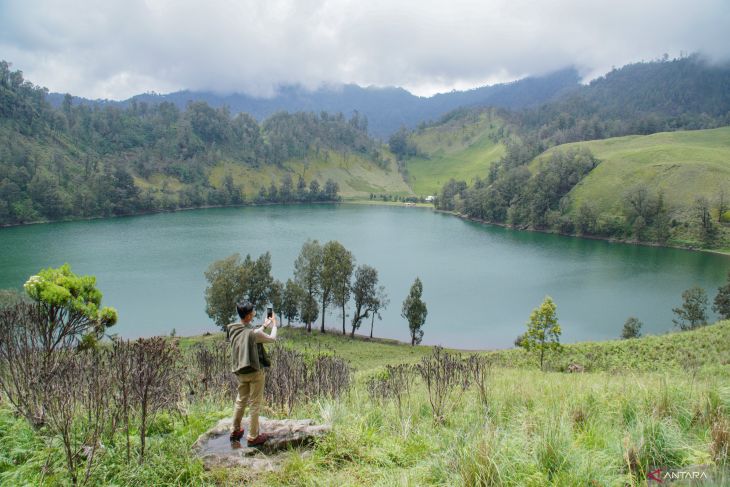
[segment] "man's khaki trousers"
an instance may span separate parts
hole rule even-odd
[[[252,440],[258,436],[259,432],[259,415],[263,397],[265,376],[263,370],[258,371],[246,374],[236,374],[239,384],[237,389],[238,393],[235,403],[233,426],[234,430],[240,429],[246,406],[249,406],[250,424],[247,439]]]

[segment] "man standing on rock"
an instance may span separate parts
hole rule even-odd
[[[265,376],[264,369],[270,365],[262,344],[275,342],[277,335],[277,323],[275,314],[269,309],[269,315],[261,327],[255,328],[251,325],[255,315],[254,306],[249,302],[237,303],[237,312],[241,321],[227,325],[227,331],[231,349],[232,370],[236,375],[238,382],[238,392],[235,404],[233,423],[233,431],[230,436],[231,442],[240,442],[244,434],[241,423],[247,404],[250,412],[250,424],[247,440],[248,446],[255,446],[263,444],[269,436],[259,432],[259,415],[263,397]],[[271,332],[268,336],[263,330],[271,326]]]

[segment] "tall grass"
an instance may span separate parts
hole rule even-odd
[[[406,390],[380,395],[372,393],[373,384],[397,373],[376,366],[356,371],[351,389],[337,398],[320,397],[293,405],[290,416],[332,423],[333,433],[317,441],[310,452],[285,451],[282,471],[256,475],[241,469],[204,470],[201,461],[190,456],[190,447],[197,437],[220,419],[232,414],[232,402],[214,394],[195,400],[180,414],[160,414],[149,428],[148,456],[144,465],[127,464],[123,437],[105,446],[92,479],[96,485],[224,485],[247,483],[254,485],[402,485],[605,486],[644,485],[648,469],[708,465],[727,468],[727,448],[730,435],[730,390],[723,375],[699,374],[671,367],[659,372],[634,371],[630,373],[606,371],[578,374],[499,367],[491,367],[483,398],[477,386],[451,388],[442,421],[435,423],[426,385],[416,374]],[[63,485],[65,476],[60,445],[12,414],[7,407],[0,407],[0,485]],[[391,357],[413,362],[409,347],[391,347]],[[267,409],[266,416],[283,417],[287,411]],[[355,342],[365,354],[370,342]],[[132,434],[134,451],[140,447],[138,439]],[[301,347],[304,339],[291,345]]]

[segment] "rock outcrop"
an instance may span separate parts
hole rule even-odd
[[[332,428],[328,425],[317,425],[310,419],[296,420],[292,419],[274,420],[260,417],[260,431],[270,436],[264,445],[253,447],[248,447],[244,436],[241,442],[230,443],[229,437],[232,427],[232,418],[221,419],[215,426],[199,437],[193,446],[193,453],[202,459],[206,469],[222,467],[247,467],[254,471],[272,471],[278,469],[284,458],[284,452],[311,444],[315,438],[325,435]],[[249,427],[247,418],[242,425],[247,432]]]

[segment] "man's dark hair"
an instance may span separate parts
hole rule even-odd
[[[245,302],[239,302],[236,306],[238,315],[242,319],[255,309],[252,303],[248,301],[243,301]]]

